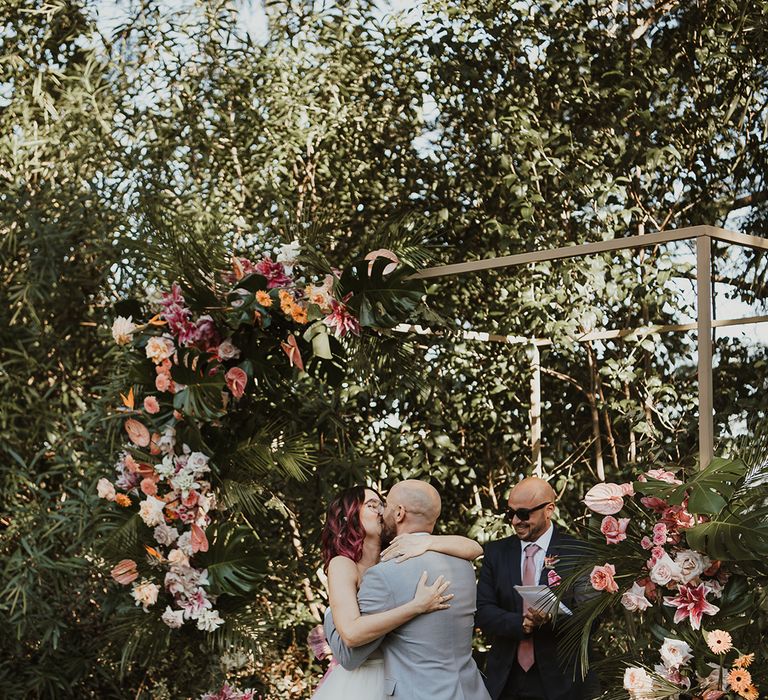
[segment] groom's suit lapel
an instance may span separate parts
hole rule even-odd
[[[519,539],[515,536],[512,536],[509,541],[508,563],[509,567],[509,576],[513,586],[518,585],[522,585],[521,560],[521,544]]]

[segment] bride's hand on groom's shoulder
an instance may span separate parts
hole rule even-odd
[[[382,561],[387,561],[396,557],[396,562],[402,562],[410,558],[422,555],[430,549],[431,540],[431,536],[425,535],[404,534],[394,538],[388,547],[381,552],[380,556]]]

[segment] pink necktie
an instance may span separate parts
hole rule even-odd
[[[534,562],[534,558],[536,554],[540,549],[538,545],[531,543],[524,548],[525,558],[523,566],[523,573],[522,582],[524,586],[529,586],[537,584],[535,573],[536,569]],[[520,641],[517,650],[517,660],[519,664],[524,671],[528,671],[534,664],[534,645],[532,636]],[[527,610],[527,606],[523,603],[523,616]]]

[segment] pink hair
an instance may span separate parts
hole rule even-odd
[[[321,537],[321,547],[324,570],[327,570],[330,560],[336,556],[345,556],[356,562],[361,559],[366,534],[360,519],[360,511],[364,504],[366,487],[360,486],[354,486],[341,492],[332,500],[327,509],[326,520]]]

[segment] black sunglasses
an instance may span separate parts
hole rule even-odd
[[[510,523],[516,515],[520,521],[526,521],[530,518],[531,514],[543,508],[552,502],[548,501],[531,508],[522,508],[516,509],[508,508],[505,514],[505,518]]]

